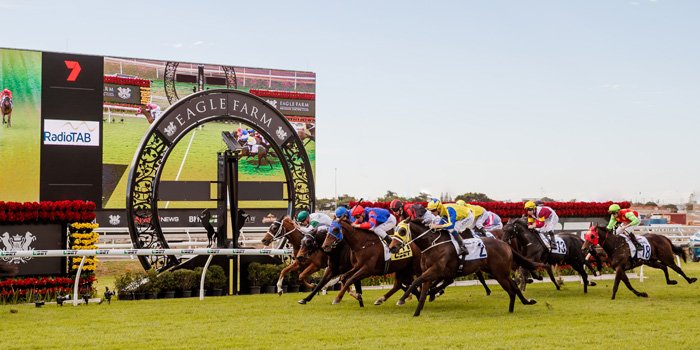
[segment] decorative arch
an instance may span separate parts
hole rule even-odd
[[[158,219],[158,190],[161,174],[168,157],[179,141],[194,128],[212,121],[227,120],[246,123],[265,137],[278,155],[285,174],[289,204],[288,215],[295,215],[297,211],[309,209],[313,211],[315,204],[314,184],[312,168],[302,142],[292,125],[280,112],[258,97],[248,93],[236,90],[219,89],[198,92],[178,101],[167,109],[152,125],[144,137],[132,162],[128,179],[126,204],[128,225],[131,239],[135,248],[154,249],[164,249],[169,248]],[[153,267],[161,270],[177,264],[176,256],[138,256],[145,269]]]

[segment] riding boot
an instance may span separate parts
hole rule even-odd
[[[392,240],[392,238],[388,235],[387,235],[383,237],[384,242],[386,243],[387,247],[391,244]]]
[[[454,231],[450,231],[453,236],[457,241],[460,249],[459,250],[458,255],[467,255],[468,253],[467,248],[458,232]]]
[[[487,237],[487,235],[485,229],[482,227],[478,227],[474,229],[478,234],[481,237]]]
[[[637,250],[638,252],[642,250],[643,247],[642,246],[636,238],[634,234],[630,232],[629,231],[628,235],[633,244]]]
[[[556,244],[555,240],[555,236],[553,231],[549,231],[550,246],[550,250],[554,250],[555,244]]]

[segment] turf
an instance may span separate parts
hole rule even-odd
[[[361,309],[353,299],[347,298],[339,305],[329,305],[336,292],[318,296],[309,304],[303,306],[295,303],[304,294],[213,297],[200,301],[196,298],[164,300],[117,301],[109,305],[63,306],[48,305],[40,309],[30,305],[0,306],[4,331],[0,343],[1,349],[50,348],[84,348],[117,349],[135,347],[162,348],[248,348],[252,349],[289,348],[320,349],[326,348],[359,349],[469,348],[480,349],[630,348],[641,349],[686,349],[698,347],[694,329],[700,320],[700,284],[689,285],[682,281],[676,286],[666,286],[659,270],[647,269],[645,282],[631,281],[635,287],[650,294],[648,299],[635,297],[622,285],[615,301],[610,300],[612,281],[603,281],[584,295],[578,283],[568,283],[558,293],[549,283],[531,285],[526,292],[526,297],[538,299],[538,304],[526,307],[518,303],[514,314],[508,314],[505,293],[496,286],[491,296],[485,296],[482,287],[452,287],[434,303],[427,303],[421,317],[412,317],[416,302],[412,300],[402,307],[394,306],[395,296],[384,306],[370,305],[382,292],[377,290],[365,291],[366,308]],[[700,276],[700,263],[682,265],[691,276]],[[18,309],[18,313],[10,314],[9,309]]]

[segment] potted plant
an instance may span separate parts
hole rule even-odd
[[[134,277],[132,271],[126,271],[126,272],[115,277],[115,288],[117,291],[117,296],[119,300],[133,300],[133,294],[129,287],[134,281]]]
[[[226,276],[224,270],[221,266],[217,265],[211,265],[208,269],[205,278],[205,288],[211,291],[211,296],[221,296],[226,285]]]
[[[196,275],[194,271],[185,269],[181,269],[173,272],[173,276],[175,280],[178,287],[177,289],[177,293],[180,297],[184,298],[191,297],[192,293],[192,289],[195,285],[196,281]]]
[[[147,278],[145,272],[136,272],[132,275],[134,276],[133,284],[131,285],[135,286],[134,291],[134,300],[140,300],[145,299],[146,289]]]
[[[267,293],[276,293],[276,285],[277,279],[279,275],[277,265],[273,264],[263,264],[263,274],[261,284],[265,285],[264,292]]]
[[[160,290],[158,279],[158,271],[153,268],[146,272],[146,277],[147,281],[143,285],[143,289],[145,292],[145,299],[156,299]]]
[[[253,262],[248,265],[248,279],[250,283],[250,294],[260,294],[261,289],[260,284],[261,275],[262,269],[262,264],[255,262]]]
[[[174,298],[175,295],[175,291],[177,287],[177,283],[173,275],[173,272],[170,271],[166,271],[159,274],[157,279],[159,288],[161,292],[161,298]]]
[[[299,276],[297,271],[291,271],[285,276],[285,280],[287,284],[287,292],[292,293],[300,292],[299,291],[298,276]]]

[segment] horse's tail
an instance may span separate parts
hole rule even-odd
[[[544,265],[535,262],[522,255],[515,250],[511,249],[515,263],[519,266],[522,267],[527,270],[531,271],[535,270],[540,267],[543,267]]]
[[[684,262],[687,262],[687,256],[686,252],[682,247],[675,245],[674,246],[671,242],[671,245],[673,253],[681,257]],[[670,241],[671,240],[666,237],[665,238],[670,242]]]

